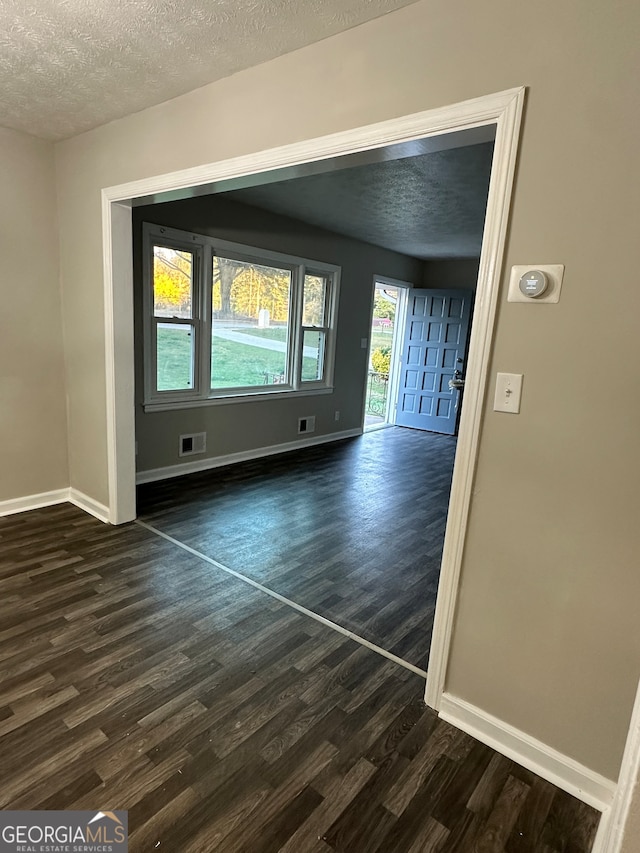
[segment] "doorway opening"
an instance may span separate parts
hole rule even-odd
[[[411,284],[377,276],[374,282],[374,293],[369,344],[369,355],[365,399],[364,431],[366,432],[391,426],[395,423],[395,410],[397,398],[397,370],[399,362],[399,342],[402,340],[406,310],[406,294]]]
[[[524,98],[523,87],[449,106],[230,160],[108,188],[102,191],[105,283],[107,427],[110,521],[117,524],[132,520],[136,517],[135,494],[135,453],[133,397],[134,379],[132,303],[133,295],[131,208],[154,199],[158,201],[208,194],[215,188],[254,185],[256,181],[276,180],[285,169],[325,169],[334,157],[360,157],[372,151],[388,150],[388,145],[409,149],[431,144],[444,136],[446,148],[460,134],[491,128],[495,141],[478,279],[478,298],[466,380],[465,402],[456,454],[425,697],[427,704],[437,709],[443,693],[475,466],[491,348]]]
[[[454,266],[458,279],[456,288],[449,289],[415,288],[412,284],[375,278],[363,429],[366,433],[394,425],[457,436],[460,418],[478,269],[471,262]]]
[[[475,285],[472,273],[468,273],[467,288],[441,289],[410,289],[402,339],[395,423],[401,426],[449,435],[457,434],[460,412],[461,393],[465,383],[464,376],[468,338],[470,334]]]

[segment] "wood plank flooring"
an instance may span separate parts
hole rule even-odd
[[[427,666],[456,442],[454,437],[398,428],[374,431],[360,438],[316,447],[139,487],[138,511],[141,518],[199,551],[425,670]]]
[[[116,528],[101,524],[70,505],[63,505],[0,519],[0,809],[128,809],[131,853],[154,851],[177,853],[477,853],[588,853],[599,814],[445,723],[422,705],[423,681],[416,675],[192,556],[134,524]]]

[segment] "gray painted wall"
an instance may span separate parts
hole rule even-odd
[[[430,260],[424,262],[422,286],[426,288],[443,289],[450,288],[476,290],[479,265],[479,258],[473,259]]]
[[[251,451],[298,440],[298,417],[316,415],[315,437],[324,436],[361,427],[368,351],[361,349],[361,338],[368,338],[374,275],[381,275],[421,284],[423,272],[421,261],[353,240],[217,196],[207,196],[188,200],[137,208],[134,212],[134,247],[136,290],[136,436],[138,444],[137,471],[146,471],[192,461]],[[144,412],[142,407],[141,242],[141,225],[144,221],[180,228],[248,245],[339,265],[342,269],[338,310],[334,391],[330,394],[256,400],[163,412]],[[207,432],[207,453],[186,459],[179,457],[178,446],[181,433]],[[340,411],[340,421],[335,421],[335,410]]]

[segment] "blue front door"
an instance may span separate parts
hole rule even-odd
[[[449,388],[449,380],[454,378],[456,368],[462,373],[464,368],[473,292],[464,290],[413,289],[408,292],[407,315],[400,367],[399,390],[395,421],[397,425],[450,434],[456,433],[460,392]]]

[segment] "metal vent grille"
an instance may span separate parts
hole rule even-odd
[[[298,419],[298,433],[309,433],[315,431],[315,416],[306,416]]]
[[[201,454],[206,451],[206,432],[201,433],[180,435],[179,442],[179,457]]]

